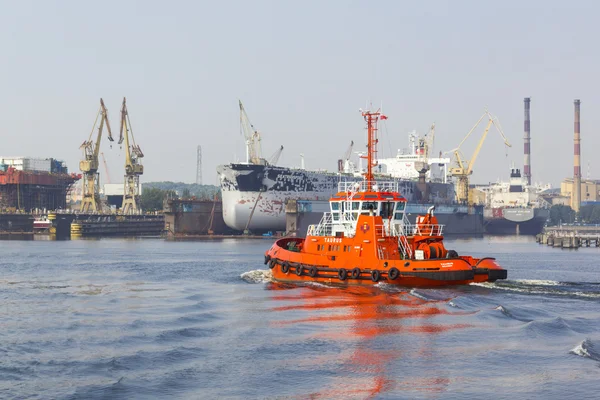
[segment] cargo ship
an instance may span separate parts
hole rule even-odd
[[[535,235],[541,232],[549,216],[549,208],[543,199],[539,196],[540,192],[548,187],[538,187],[526,184],[519,169],[512,167],[509,182],[498,182],[485,187],[477,188],[486,194],[484,213],[484,224],[486,233],[495,234],[520,234]]]
[[[66,209],[68,200],[68,194],[75,182],[81,179],[81,175],[69,173],[64,162],[52,158],[40,159],[28,157],[0,157],[0,210],[4,212],[13,212],[17,210],[28,212],[35,210],[45,210]]]
[[[337,192],[338,182],[361,176],[364,172],[360,161],[357,166],[349,161],[350,153],[338,163],[338,172],[319,171],[277,166],[274,161],[265,159],[260,156],[260,134],[249,121],[243,107],[240,102],[240,123],[246,138],[246,162],[233,163],[217,167],[222,192],[224,221],[230,228],[241,231],[286,231],[285,205],[287,201],[305,200],[310,201],[326,201]],[[451,159],[430,157],[430,150],[433,146],[434,126],[426,135],[420,136],[415,132],[409,133],[409,149],[400,149],[395,157],[379,159],[373,175],[376,181],[393,181],[409,203],[427,205],[450,205],[454,203],[455,197],[454,184],[447,180],[447,170]],[[359,154],[359,161],[364,159],[363,155]]]

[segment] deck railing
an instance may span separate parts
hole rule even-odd
[[[370,190],[378,192],[398,192],[398,183],[391,181],[367,181],[364,180],[360,181],[343,181],[338,183],[338,192],[351,192],[353,193],[357,192]]]

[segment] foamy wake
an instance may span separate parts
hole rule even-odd
[[[525,285],[542,286],[557,286],[561,285],[561,283],[556,281],[548,280],[542,280],[522,279],[516,279],[518,280],[514,280],[514,282],[519,282],[517,283]]]
[[[253,270],[246,272],[242,273],[240,276],[243,280],[249,283],[267,283],[272,281],[272,275],[271,270]]]
[[[494,309],[497,310],[501,312],[506,315],[510,315],[510,313],[506,308],[501,305],[498,306]]]
[[[414,289],[411,289],[410,294],[411,295],[420,299],[424,300],[429,301],[430,299],[419,293]]]
[[[596,361],[600,361],[600,356],[595,350],[593,343],[588,339],[586,339],[583,341],[569,352],[569,353],[577,355],[586,358],[592,359]]]
[[[490,289],[504,290],[506,291],[530,294],[543,295],[550,295],[589,298],[600,298],[600,292],[595,292],[569,291],[553,289],[544,289],[539,286],[557,286],[562,284],[556,281],[555,284],[531,284],[523,283],[523,281],[508,281],[502,284],[487,282],[476,282],[470,283],[470,285],[482,287]],[[546,281],[550,283],[555,281]]]

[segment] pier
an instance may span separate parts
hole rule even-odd
[[[536,242],[543,245],[560,248],[576,249],[582,247],[600,247],[600,225],[588,226],[570,226],[546,227],[544,231],[536,236]]]

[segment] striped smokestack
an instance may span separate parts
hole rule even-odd
[[[574,179],[573,186],[572,207],[574,211],[579,212],[581,203],[581,174],[580,151],[580,100],[576,99],[574,102]]]
[[[530,139],[530,98],[526,97],[524,100],[524,176],[526,180],[528,185],[531,185],[531,178]]]

